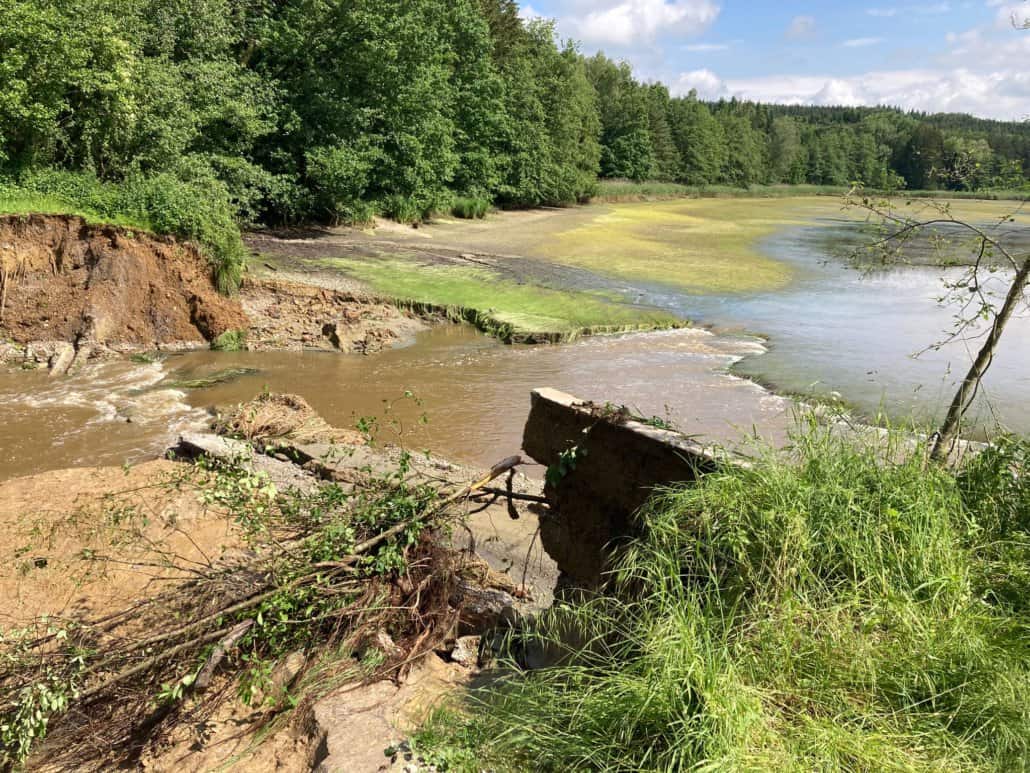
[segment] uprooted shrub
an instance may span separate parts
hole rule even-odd
[[[307,671],[318,676],[309,686],[393,674],[432,649],[453,630],[461,609],[456,577],[465,556],[443,547],[436,534],[447,531],[454,515],[434,487],[406,482],[406,464],[350,494],[334,484],[321,484],[307,491],[280,491],[245,462],[225,464],[200,460],[195,466],[185,465],[159,485],[194,492],[209,507],[223,512],[244,534],[250,550],[214,557],[205,565],[168,555],[167,564],[181,580],[131,606],[102,616],[75,616],[29,621],[0,635],[0,770],[16,765],[33,755],[58,769],[108,769],[129,763],[178,724],[202,722],[237,694],[244,702],[267,701],[270,714],[290,707],[304,696],[274,694],[268,678],[274,664],[292,652],[304,652]]]

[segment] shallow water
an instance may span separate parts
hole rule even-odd
[[[212,405],[226,406],[252,398],[263,390],[299,393],[334,426],[354,427],[362,416],[378,416],[382,440],[433,451],[459,461],[486,466],[519,450],[531,389],[542,386],[560,387],[579,396],[627,404],[644,417],[661,416],[687,431],[721,442],[735,442],[754,427],[774,438],[782,433],[789,403],[724,371],[741,357],[763,351],[757,338],[714,335],[701,329],[588,339],[562,346],[507,347],[468,328],[450,324],[421,334],[413,345],[370,356],[288,352],[186,353],[149,366],[110,362],[68,379],[50,380],[44,373],[8,373],[0,375],[0,404],[10,419],[0,434],[0,477],[81,464],[118,464],[150,457],[166,448],[183,429],[203,427],[209,419],[204,409]],[[254,368],[258,372],[207,388],[187,391],[162,387],[162,382],[200,378],[230,367]]]
[[[443,326],[421,334],[411,346],[367,357],[324,353],[187,353],[150,364],[123,362],[95,363],[73,377],[52,379],[44,372],[0,371],[0,479],[53,468],[138,461],[161,453],[184,429],[201,428],[211,420],[206,408],[248,400],[264,389],[300,393],[334,426],[354,426],[361,416],[379,416],[383,439],[485,466],[518,450],[532,388],[549,385],[586,398],[628,405],[640,415],[660,417],[705,440],[733,444],[752,431],[776,442],[790,425],[790,403],[727,371],[757,375],[792,393],[835,393],[870,416],[883,406],[892,417],[929,420],[940,415],[978,342],[962,342],[911,357],[949,332],[956,309],[938,306],[942,269],[907,267],[866,275],[829,256],[828,239],[837,224],[787,230],[763,244],[764,251],[795,266],[795,278],[786,289],[773,293],[699,296],[651,283],[592,279],[579,270],[561,273],[564,282],[599,286],[632,302],[652,304],[725,331],[758,331],[770,337],[768,347],[752,336],[696,329],[589,339],[562,346],[508,347],[462,326]],[[1030,316],[1014,319],[988,376],[979,409],[983,427],[999,421],[1020,432],[1030,431]],[[253,368],[258,372],[204,389],[186,390],[168,385],[234,367]],[[854,237],[839,231],[842,242]]]

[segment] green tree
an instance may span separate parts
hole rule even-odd
[[[601,176],[644,180],[650,175],[653,159],[650,127],[648,89],[634,80],[630,64],[623,62],[618,64],[599,53],[586,60],[586,74],[596,92],[601,129]]]
[[[673,137],[681,158],[680,181],[690,185],[707,185],[719,182],[727,159],[727,147],[722,125],[713,117],[708,107],[696,99],[696,92],[692,92],[685,98],[673,100],[670,109]]]
[[[652,151],[652,168],[649,175],[654,179],[668,181],[676,179],[680,171],[681,163],[679,152],[674,139],[670,121],[671,102],[668,90],[664,85],[656,83],[649,86],[647,90],[648,102],[648,121]]]
[[[756,131],[747,117],[727,110],[719,113],[718,120],[722,127],[727,151],[722,170],[722,179],[729,184],[742,188],[761,181],[764,175],[764,170],[762,146],[763,141],[761,135]]]
[[[935,189],[946,176],[944,160],[944,136],[940,130],[926,123],[921,123],[916,127],[907,143],[901,151],[898,163],[898,171],[905,179],[910,189]]]

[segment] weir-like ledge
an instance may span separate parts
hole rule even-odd
[[[523,448],[530,456],[550,469],[544,492],[552,506],[550,514],[541,517],[540,538],[545,549],[561,569],[565,585],[590,589],[601,584],[612,548],[640,534],[640,523],[635,514],[657,489],[668,484],[693,481],[728,461],[680,432],[648,425],[608,406],[601,406],[546,387],[532,391],[530,414],[524,429]]]

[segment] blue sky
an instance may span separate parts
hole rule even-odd
[[[1030,118],[1030,32],[1014,29],[1010,18],[1030,19],[1030,3],[1025,0],[950,0],[841,2],[729,0],[532,0],[523,3],[523,16],[555,18],[559,35],[579,41],[585,53],[602,50],[613,58],[630,60],[642,79],[663,81],[678,95],[695,88],[705,98],[736,96],[767,101],[818,104],[886,104],[928,111],[964,111],[987,117],[1018,119]]]

